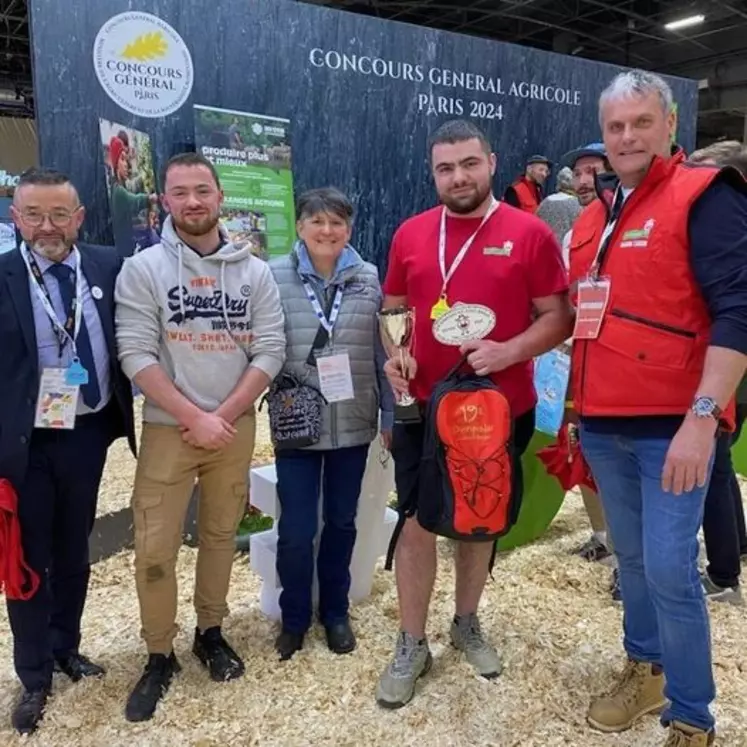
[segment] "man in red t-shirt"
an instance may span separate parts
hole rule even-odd
[[[411,357],[393,357],[384,368],[397,395],[408,391],[424,406],[437,382],[468,352],[468,362],[478,375],[490,375],[508,396],[514,416],[515,470],[520,471],[520,457],[533,435],[535,398],[532,359],[556,346],[570,335],[572,326],[567,296],[567,277],[558,243],[550,229],[538,218],[495,200],[491,189],[497,161],[483,133],[470,122],[454,121],[442,125],[432,137],[430,147],[432,171],[441,205],[404,221],[393,238],[384,288],[384,309],[407,305],[415,310],[415,330]],[[425,623],[436,572],[436,538],[411,517],[406,523],[396,548],[395,567],[402,624],[394,658],[380,678],[376,694],[378,704],[390,708],[403,707],[413,696],[415,681],[431,667],[431,657],[425,635]],[[488,679],[499,675],[502,667],[499,655],[482,635],[476,613],[487,575],[494,543],[458,543],[456,555],[456,612],[451,628],[451,640],[480,674]],[[496,314],[496,324],[486,338],[455,348],[436,341],[432,328],[434,316],[457,302],[485,305]],[[425,425],[421,422],[395,423],[392,448],[399,505],[406,505],[417,492]]]

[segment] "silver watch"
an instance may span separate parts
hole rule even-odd
[[[722,410],[717,404],[713,398],[705,396],[700,396],[695,399],[691,407],[691,411],[697,418],[712,418],[718,421],[722,414]]]

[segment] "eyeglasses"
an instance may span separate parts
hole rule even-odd
[[[44,222],[46,218],[49,218],[50,223],[59,228],[63,228],[69,225],[80,208],[80,206],[71,212],[63,209],[53,210],[49,212],[45,212],[30,210],[21,212],[21,217],[26,224],[31,227],[40,227]]]

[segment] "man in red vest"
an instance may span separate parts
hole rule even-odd
[[[503,200],[509,204],[530,213],[535,213],[542,199],[542,188],[550,174],[551,168],[551,162],[546,157],[539,155],[534,155],[527,162],[525,173],[506,189]]]
[[[715,695],[708,616],[697,567],[698,535],[718,428],[732,419],[733,396],[747,363],[747,187],[738,171],[685,165],[683,151],[670,147],[676,122],[671,90],[664,80],[648,72],[630,71],[618,75],[600,97],[599,111],[604,143],[616,179],[606,186],[597,180],[598,199],[589,205],[574,226],[570,250],[570,280],[577,310],[573,349],[572,384],[574,406],[580,417],[581,447],[598,484],[620,568],[627,666],[610,695],[593,701],[587,718],[592,726],[607,733],[626,730],[645,714],[663,710],[662,723],[671,729],[665,747],[706,747],[714,742],[714,720],[709,707]]]

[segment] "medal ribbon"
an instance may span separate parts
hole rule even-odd
[[[438,252],[439,264],[443,282],[440,299],[446,300],[446,294],[447,286],[455,272],[462,262],[472,244],[480,231],[492,216],[498,208],[500,203],[493,197],[490,206],[477,229],[467,240],[461,248],[447,272],[445,255],[446,253],[446,216],[447,212],[445,206],[442,210],[440,224],[439,241]]]

